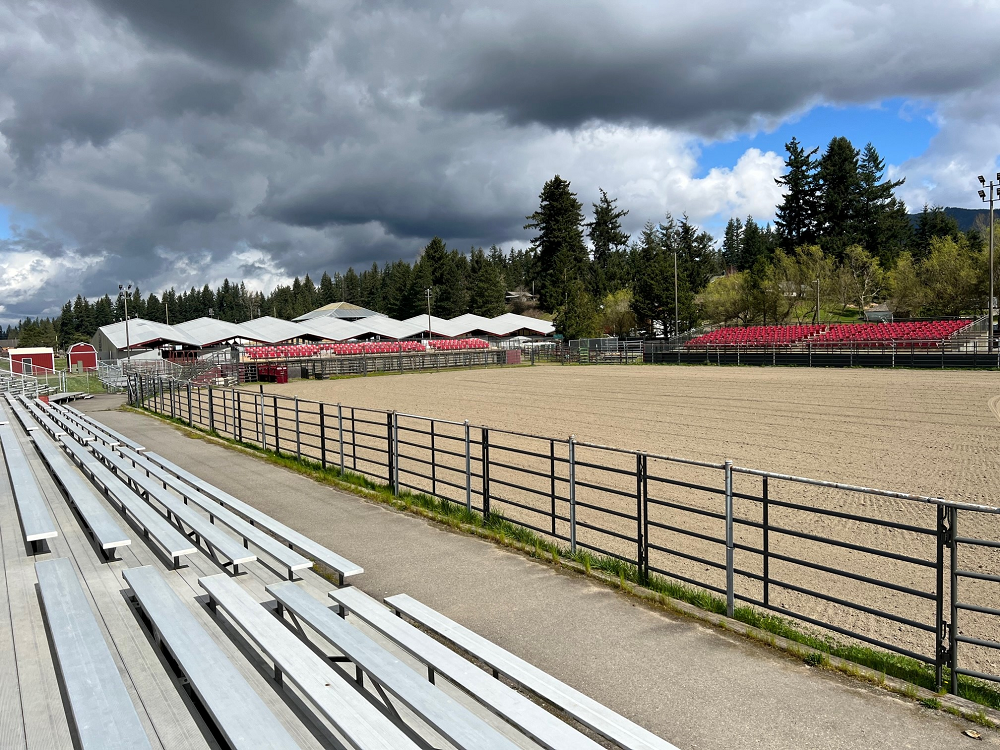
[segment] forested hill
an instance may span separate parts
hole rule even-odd
[[[959,230],[965,232],[975,228],[978,220],[983,227],[988,227],[989,217],[989,211],[987,208],[979,209],[972,209],[956,207],[945,207],[941,209],[943,213],[957,222]],[[914,213],[909,215],[912,224],[916,229],[922,213]]]

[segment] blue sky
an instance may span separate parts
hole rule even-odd
[[[832,137],[845,136],[860,150],[870,140],[887,163],[898,165],[925,152],[931,140],[938,131],[932,109],[899,98],[888,100],[877,106],[858,106],[840,107],[825,105],[814,107],[799,118],[786,121],[773,131],[741,136],[731,140],[702,145],[697,176],[702,177],[715,167],[731,167],[748,148],[757,148],[764,152],[772,151],[784,157],[784,145],[794,136],[808,149],[818,146],[821,154]]]

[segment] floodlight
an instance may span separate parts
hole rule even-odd
[[[981,184],[985,185],[985,178],[981,175],[979,175],[978,178]]]
[[[979,190],[978,193],[980,197],[984,200],[986,199],[986,194],[984,190]]]
[[[997,181],[1000,182],[1000,172],[998,172],[997,175]]]

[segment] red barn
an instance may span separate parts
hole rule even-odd
[[[68,362],[66,367],[71,371],[77,369],[85,371],[89,370],[93,370],[97,368],[97,353],[95,347],[89,343],[79,342],[70,347],[67,353]],[[74,366],[79,364],[79,369]]]
[[[31,375],[37,369],[46,370],[50,372],[54,371],[54,352],[52,348],[46,347],[13,348],[9,352],[12,372]]]

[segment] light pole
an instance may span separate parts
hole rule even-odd
[[[995,302],[994,281],[995,277],[994,268],[994,223],[993,214],[995,197],[1000,197],[1000,173],[997,173],[997,181],[990,180],[987,187],[986,180],[982,175],[978,176],[980,184],[988,190],[980,189],[978,193],[982,200],[989,203],[990,212],[989,219],[989,287],[988,352],[992,354],[994,347],[994,318]]]
[[[126,354],[130,349],[130,342],[128,324],[129,317],[127,304],[129,294],[132,288],[132,284],[130,283],[126,286],[119,284],[120,293],[124,301],[125,324],[126,340]]]
[[[674,331],[675,337],[679,337],[679,312],[678,289],[678,276],[677,253],[676,247],[673,251],[674,265],[674,286],[675,308],[675,327]]]
[[[814,317],[814,324],[819,324],[820,320],[820,279],[816,278],[814,282],[816,286],[816,311]]]
[[[425,296],[427,303],[428,335],[428,341],[430,341],[432,337],[431,309],[432,289],[428,287],[425,291]]]

